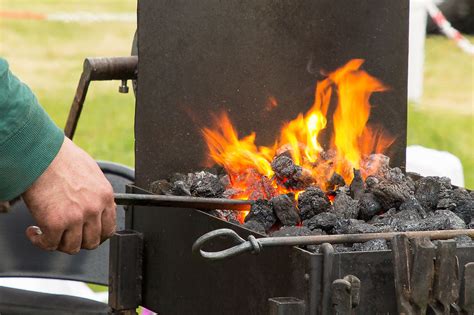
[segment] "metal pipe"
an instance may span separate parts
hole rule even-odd
[[[322,285],[321,310],[321,315],[331,315],[331,288],[333,276],[334,256],[334,250],[333,246],[329,243],[323,243],[321,246],[321,250],[323,254],[323,262]]]
[[[186,208],[191,208],[203,210],[214,210],[219,209],[243,211],[247,211],[249,210],[254,201],[250,200],[239,200],[219,198],[208,198],[184,196],[151,195],[143,194],[135,194],[117,193],[114,195],[116,204],[123,205],[159,206],[165,207]]]
[[[71,139],[73,138],[83,107],[88,90],[91,81],[120,80],[137,79],[137,74],[138,56],[131,56],[129,57],[96,58],[86,58],[84,61],[83,69],[70,110],[64,131],[66,136]]]
[[[474,229],[431,231],[390,232],[359,234],[325,235],[309,236],[281,237],[273,237],[256,239],[254,236],[250,235],[247,242],[243,239],[234,231],[230,229],[219,229],[207,233],[203,235],[195,241],[192,248],[193,252],[199,254],[204,258],[212,260],[217,260],[232,257],[247,252],[259,253],[265,247],[307,245],[317,245],[325,243],[335,244],[346,243],[361,243],[376,239],[390,240],[397,235],[405,235],[409,238],[417,238],[426,237],[435,240],[450,239],[462,235],[466,235],[470,237],[474,237]],[[202,248],[206,243],[221,236],[227,236],[233,239],[238,244],[232,247],[219,251],[212,252],[204,251]]]

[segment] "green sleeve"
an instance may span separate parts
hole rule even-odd
[[[10,200],[20,195],[29,188],[40,175],[46,170],[57,154],[64,140],[64,134],[52,121],[39,104],[36,98],[29,88],[12,74],[9,70],[8,64],[5,60],[0,58],[0,200]]]

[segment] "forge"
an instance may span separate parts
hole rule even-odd
[[[415,174],[405,174],[408,46],[408,1],[374,0],[355,1],[333,0],[292,1],[260,0],[227,1],[140,0],[138,7],[138,72],[136,86],[135,142],[136,172],[135,185],[128,188],[131,193],[256,200],[248,213],[220,209],[212,211],[166,207],[133,205],[126,211],[127,228],[143,234],[143,270],[137,277],[143,280],[130,296],[140,291],[140,304],[160,314],[389,314],[398,313],[417,314],[429,311],[441,314],[474,312],[474,248],[469,237],[434,242],[425,237],[386,234],[378,238],[366,239],[372,233],[468,229],[471,223],[472,193],[454,186],[442,178],[421,178]],[[219,256],[220,260],[201,258],[244,241],[240,255]],[[120,247],[119,237],[114,263],[135,268],[135,264],[126,265],[128,252]],[[190,251],[202,235],[208,235],[203,251]],[[299,242],[313,236],[332,241],[320,242]],[[110,292],[113,302],[128,291]],[[291,245],[301,246],[272,246],[272,239]],[[112,272],[112,283],[120,280],[120,273]]]

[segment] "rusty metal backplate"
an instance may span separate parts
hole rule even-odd
[[[345,0],[304,0],[300,1],[280,0],[214,0],[202,1],[180,0],[140,0],[138,11],[138,49],[139,53],[137,102],[135,131],[136,143],[136,184],[146,188],[152,180],[165,177],[175,171],[184,172],[200,169],[205,158],[206,148],[201,136],[199,126],[210,124],[212,113],[227,111],[242,136],[253,131],[257,132],[257,145],[271,145],[283,122],[295,118],[298,113],[307,111],[312,104],[316,82],[322,78],[321,71],[329,72],[343,65],[352,58],[365,58],[364,69],[390,87],[388,92],[375,94],[371,100],[374,105],[370,122],[381,126],[397,138],[390,155],[394,166],[404,166],[406,141],[406,110],[408,42],[408,1],[378,0],[349,1]],[[279,105],[271,111],[264,110],[270,96],[274,97]]]

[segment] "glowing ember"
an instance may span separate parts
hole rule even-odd
[[[289,179],[276,176],[271,162],[281,153],[290,155],[299,173],[293,176],[309,177],[312,183],[324,188],[324,185],[335,172],[341,175],[348,183],[353,177],[353,168],[360,169],[362,158],[372,153],[382,153],[393,143],[393,139],[367,125],[371,107],[369,100],[372,93],[385,91],[386,87],[378,80],[359,68],[364,62],[360,59],[353,59],[344,66],[329,74],[327,78],[317,83],[313,107],[305,114],[299,114],[297,118],[285,124],[282,128],[280,135],[271,147],[255,145],[256,133],[240,138],[226,113],[215,117],[216,127],[202,130],[212,161],[224,167],[230,178],[230,187],[237,192],[231,198],[248,199],[270,198],[279,194],[291,192],[297,193],[301,190],[285,185]],[[318,134],[326,127],[328,110],[335,95],[337,95],[337,102],[332,119],[333,129],[329,148],[325,148],[318,142]],[[377,168],[372,166],[369,170],[361,170],[364,177],[376,172]]]

